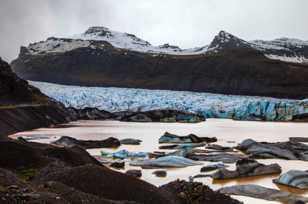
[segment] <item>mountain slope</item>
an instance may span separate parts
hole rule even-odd
[[[36,88],[32,86],[28,85],[28,82],[19,78],[16,74],[12,72],[8,63],[4,62],[0,57],[0,103],[2,106],[5,105],[10,105],[22,103],[45,103],[48,101],[48,97],[44,95]]]
[[[53,38],[21,48],[21,52],[17,60],[13,61],[12,68],[22,77],[29,80],[51,82],[71,85],[129,87],[137,88],[197,91],[229,94],[252,95],[292,98],[308,98],[308,66],[304,63],[290,63],[269,59],[269,57],[284,56],[284,52],[279,52],[271,46],[265,43],[248,42],[223,31],[218,34],[209,46],[185,50],[169,45],[155,47],[149,43],[133,35],[115,32],[103,27],[94,27],[89,29],[83,34],[74,36],[69,39],[59,38]],[[306,48],[303,42],[302,52],[295,55],[304,57]],[[271,54],[270,50],[277,51]],[[286,45],[281,43],[281,47]]]
[[[9,134],[20,131],[49,126],[50,125],[67,122],[70,120],[69,112],[65,109],[63,105],[52,100],[50,98],[43,94],[36,88],[28,84],[28,82],[19,78],[11,70],[9,65],[0,59],[0,140],[4,139]]]

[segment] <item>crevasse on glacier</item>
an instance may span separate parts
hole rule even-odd
[[[202,114],[207,118],[228,118],[240,120],[256,120],[279,121],[287,121],[292,120],[294,115],[308,113],[308,100],[296,100],[280,99],[265,97],[255,97],[227,95],[181,91],[152,90],[140,89],[116,88],[92,87],[69,86],[40,82],[29,82],[34,86],[38,87],[45,94],[65,104],[65,106],[78,108],[93,107],[112,112],[123,111],[144,111],[158,109],[170,109],[186,111]]]

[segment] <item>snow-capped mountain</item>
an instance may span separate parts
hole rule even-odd
[[[254,48],[259,50],[267,56],[268,58],[278,60],[289,62],[298,63],[303,63],[308,64],[308,41],[304,41],[296,39],[286,38],[281,38],[274,40],[270,41],[256,40],[251,42],[251,47],[255,47]]]
[[[53,37],[49,38],[45,41],[34,43],[29,45],[28,49],[31,54],[39,54],[65,52],[84,47],[89,47],[95,49],[99,47],[103,47],[103,43],[99,44],[98,42],[107,42],[117,48],[146,53],[177,55],[194,55],[212,53],[216,53],[224,49],[245,48],[249,47],[260,51],[267,57],[271,59],[297,63],[308,63],[308,41],[304,41],[296,39],[282,38],[271,41],[256,40],[248,42],[237,37],[225,31],[220,31],[218,35],[215,36],[213,41],[209,45],[188,49],[182,49],[178,46],[166,44],[158,46],[153,46],[148,42],[132,34],[117,32],[105,27],[91,27],[83,33],[70,36],[66,38],[57,38]],[[93,46],[93,41],[97,41]]]
[[[162,45],[156,46],[151,45],[148,41],[143,40],[132,34],[113,31],[105,27],[90,27],[88,30],[81,34],[77,34],[66,38],[57,38],[53,37],[49,38],[45,41],[43,41],[36,43],[30,44],[28,48],[31,54],[44,54],[49,52],[51,53],[71,51],[72,50],[84,47],[89,47],[95,49],[99,47],[104,47],[104,42],[110,43],[113,47],[123,49],[140,52],[149,53],[158,53],[176,55],[189,55],[205,53],[207,46],[198,48],[186,49],[182,49],[177,46],[171,45],[167,43]],[[103,42],[100,44],[97,42]]]
[[[205,52],[212,52],[216,53],[224,49],[246,48],[250,48],[250,44],[247,42],[231,34],[224,31],[220,31],[218,35],[216,35],[214,39],[208,47],[207,51]]]
[[[26,47],[22,47],[19,57],[12,62],[12,67],[18,75],[28,80],[41,81],[71,85],[119,87],[178,90],[219,93],[226,94],[252,95],[290,98],[308,98],[308,46],[306,41],[283,38],[271,41],[246,41],[225,31],[220,31],[209,45],[188,49],[182,49],[178,46],[166,44],[156,46],[132,34],[117,32],[104,27],[92,27],[83,33],[65,38],[50,37],[45,41],[33,43]]]

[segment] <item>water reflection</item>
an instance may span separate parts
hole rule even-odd
[[[251,138],[257,141],[277,142],[278,141],[287,141],[289,137],[307,137],[308,127],[307,123],[249,122],[215,119],[210,119],[205,122],[197,124],[159,123],[130,123],[114,121],[80,121],[74,122],[54,128],[44,128],[33,131],[18,133],[12,137],[24,136],[33,137],[34,141],[48,143],[57,139],[61,136],[69,136],[85,140],[94,140],[105,139],[109,137],[115,137],[119,139],[130,138],[139,139],[143,141],[139,146],[122,145],[117,149],[92,149],[88,151],[92,155],[100,155],[100,150],[112,152],[124,149],[131,151],[158,151],[158,138],[166,131],[176,134],[183,135],[193,133],[202,137],[218,137],[218,144],[226,146],[235,146],[246,138]],[[244,184],[255,184],[303,195],[308,196],[308,191],[303,191],[275,184],[271,181],[279,175],[265,176],[218,181],[213,182],[211,178],[200,178],[195,180],[205,183],[214,189],[218,189],[225,186]],[[167,171],[167,177],[163,178],[157,177],[152,173],[156,170],[149,169],[143,170],[143,179],[155,185],[159,186],[179,178],[184,179],[199,174],[201,166],[194,166],[180,169],[162,169]],[[283,173],[292,169],[303,170],[308,170],[308,162],[298,161],[290,161],[270,159],[271,160],[259,160],[259,162],[267,164],[276,163],[282,166]],[[233,196],[248,204],[271,203],[277,203],[239,196]],[[126,164],[126,169],[138,169],[138,167],[132,167]],[[211,163],[204,162],[204,166]],[[230,169],[235,168],[231,164]]]

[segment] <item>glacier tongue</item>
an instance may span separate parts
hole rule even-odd
[[[36,82],[30,81],[30,84],[39,88],[45,94],[65,104],[65,106],[78,108],[93,107],[112,112],[123,111],[144,111],[158,109],[170,109],[186,111],[202,114],[207,118],[229,118],[241,120],[257,120],[280,121],[290,121],[294,115],[308,113],[308,100],[297,100],[279,99],[264,97],[239,96],[204,93],[181,91],[151,90],[142,89],[122,88],[86,87],[61,85],[42,82]]]

